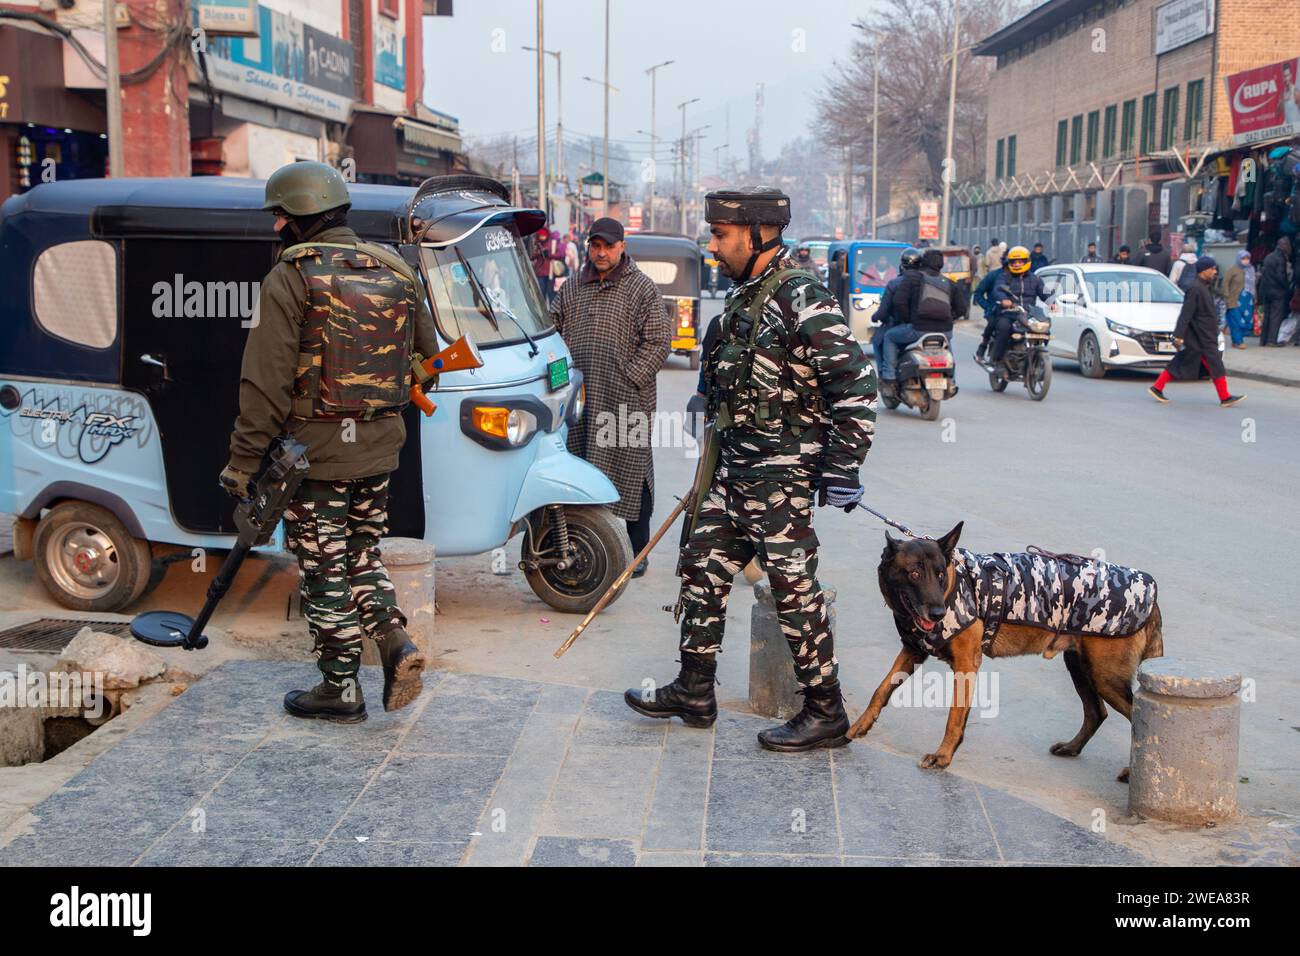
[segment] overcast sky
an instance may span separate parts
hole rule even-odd
[[[681,114],[676,105],[699,96],[701,101],[687,107],[687,130],[709,124],[702,143],[702,173],[714,172],[715,147],[729,142],[731,155],[744,163],[747,131],[753,123],[756,82],[765,82],[762,146],[765,158],[775,157],[783,144],[805,132],[813,119],[813,96],[834,59],[845,60],[854,34],[852,22],[882,0],[836,0],[832,3],[761,0],[706,2],[699,0],[610,1],[610,83],[620,91],[610,96],[610,139],[624,141],[635,156],[648,155],[648,139],[636,131],[649,130],[651,106],[649,66],[670,59],[676,62],[658,71],[656,123],[662,158],[671,147],[661,141],[681,135]],[[521,51],[522,45],[536,46],[536,0],[457,0],[453,17],[424,17],[426,78],[425,101],[432,107],[460,118],[462,135],[477,138],[498,134],[534,135],[536,128],[535,96],[536,54]],[[601,136],[603,127],[602,87],[581,77],[603,78],[604,0],[545,0],[544,46],[562,52],[564,89],[563,120],[566,131]],[[555,121],[555,58],[546,57],[546,125],[552,131]]]

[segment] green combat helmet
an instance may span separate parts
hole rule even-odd
[[[290,216],[311,216],[351,203],[345,181],[337,169],[320,162],[295,162],[284,166],[274,172],[266,181],[264,210],[281,210]]]

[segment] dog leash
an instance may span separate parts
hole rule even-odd
[[[1080,566],[1092,563],[1098,559],[1084,557],[1079,555],[1067,553],[1056,553],[1048,551],[1036,545],[1028,545],[1025,552],[1048,558],[1053,559]]]
[[[875,510],[860,500],[856,506],[878,518],[883,522],[896,529],[913,538],[927,540],[936,540],[930,536],[916,533],[901,523],[893,520],[881,513]]]

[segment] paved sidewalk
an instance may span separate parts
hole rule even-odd
[[[309,666],[259,661],[225,663],[32,810],[33,815],[0,837],[2,864],[149,865],[886,865],[1143,864],[1150,861],[1089,831],[1001,792],[949,773],[920,771],[913,761],[863,744],[802,755],[776,755],[760,750],[753,735],[771,721],[727,711],[710,732],[636,716],[617,693],[535,681],[448,673],[430,675],[420,701],[396,715],[380,711],[378,669],[365,668],[362,686],[374,709],[367,723],[348,726],[294,720],[280,710],[283,692],[314,677]]]

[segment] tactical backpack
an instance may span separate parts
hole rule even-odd
[[[346,244],[311,242],[292,246],[281,255],[281,261],[293,262],[306,283],[306,306],[293,389],[291,415],[297,419],[314,421],[367,420],[399,414],[409,401],[410,357],[418,308],[418,283],[409,266],[393,253],[369,243]]]

